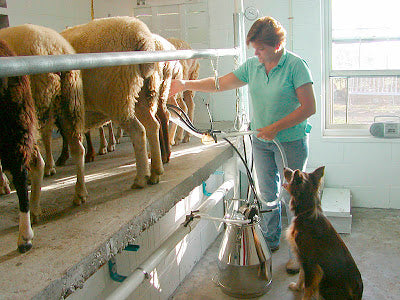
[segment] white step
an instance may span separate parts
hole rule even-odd
[[[338,233],[351,233],[352,216],[350,212],[351,204],[350,202],[351,198],[350,189],[330,188],[324,187],[322,194],[321,203],[322,209],[325,215],[329,220]]]

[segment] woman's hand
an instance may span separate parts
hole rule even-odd
[[[169,92],[169,96],[167,97],[170,97],[176,94],[185,90],[185,81],[183,80],[177,79],[173,79],[172,78]]]
[[[257,129],[259,132],[257,135],[258,138],[261,138],[265,140],[273,140],[276,136],[278,132],[278,131],[275,125],[273,124],[272,124],[265,127]]]

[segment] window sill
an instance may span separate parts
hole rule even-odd
[[[363,136],[357,135],[359,136],[343,135],[323,135],[322,137],[322,141],[325,142],[332,142],[353,143],[400,143],[400,138],[380,138],[369,135],[370,136]]]

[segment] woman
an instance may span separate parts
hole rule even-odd
[[[207,92],[218,92],[238,88],[248,84],[251,98],[250,105],[250,111],[251,129],[258,131],[257,138],[252,139],[254,162],[261,195],[267,203],[276,200],[278,192],[278,184],[283,175],[283,166],[280,153],[276,146],[271,140],[278,139],[284,148],[287,158],[289,168],[304,170],[308,155],[308,136],[311,126],[307,124],[307,118],[315,113],[315,98],[313,90],[311,73],[305,61],[298,56],[285,49],[286,31],[278,21],[271,17],[262,17],[255,21],[248,33],[246,43],[255,49],[255,57],[249,58],[236,70],[220,78],[218,91],[213,77],[197,80],[173,80],[171,84],[170,95],[187,90]],[[280,205],[271,213],[264,214],[260,224],[265,238],[271,250],[275,251],[279,249],[281,230],[281,209]],[[291,255],[286,267],[288,273],[297,273],[299,269],[298,263]],[[289,198],[285,197],[287,203]]]

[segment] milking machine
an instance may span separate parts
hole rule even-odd
[[[272,281],[272,259],[271,252],[263,236],[259,222],[261,217],[261,213],[269,213],[277,207],[282,198],[282,188],[276,201],[267,203],[262,199],[257,190],[250,170],[244,158],[228,138],[256,134],[258,131],[244,131],[224,132],[211,129],[202,131],[194,127],[186,114],[178,107],[171,105],[167,105],[170,114],[170,120],[193,135],[201,139],[204,144],[215,143],[222,139],[230,144],[243,162],[254,197],[247,197],[247,199],[235,199],[225,200],[225,214],[223,218],[215,218],[193,212],[191,217],[199,217],[225,223],[225,230],[218,253],[218,273],[213,279],[225,294],[232,296],[244,298],[258,297],[266,293],[270,288]],[[279,149],[283,162],[283,166],[287,168],[287,160],[282,146],[275,138],[273,141]],[[268,208],[261,211],[261,203]]]

